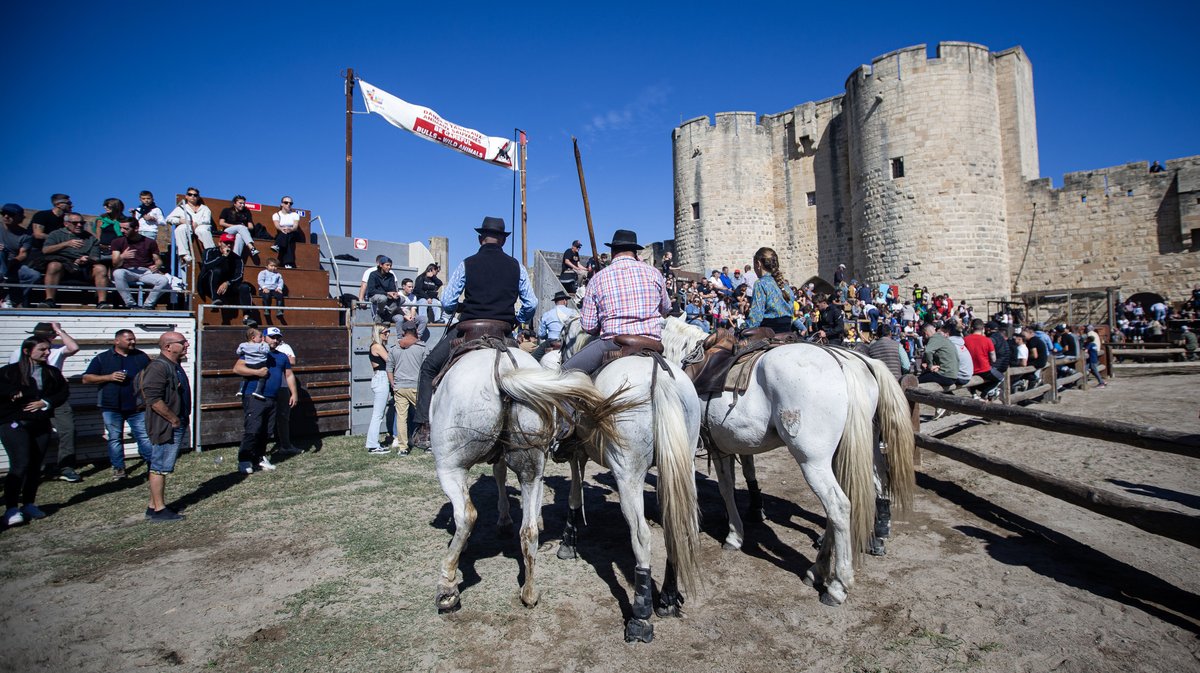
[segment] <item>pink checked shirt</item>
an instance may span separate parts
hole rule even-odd
[[[643,335],[661,339],[661,318],[671,310],[671,302],[666,290],[663,276],[653,267],[631,257],[618,257],[592,279],[587,286],[581,309],[581,327],[586,332],[599,335],[603,339],[610,339],[617,335]]]

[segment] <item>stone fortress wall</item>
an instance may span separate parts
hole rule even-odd
[[[839,263],[846,263],[850,277],[881,282],[918,283],[972,300],[1003,299],[1030,290],[1116,286],[1128,294],[1149,289],[1180,299],[1200,282],[1200,156],[1168,161],[1166,172],[1150,174],[1146,163],[1068,174],[1059,190],[1039,176],[1032,66],[1021,47],[993,53],[982,45],[943,41],[930,59],[924,44],[882,55],[849,75],[844,94],[755,119],[754,112],[730,112],[691,119],[673,131],[676,260],[684,269],[697,272],[748,263],[757,248],[766,244],[779,252],[786,276],[796,283],[817,275],[830,280]]]

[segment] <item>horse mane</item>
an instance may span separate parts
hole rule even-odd
[[[673,363],[679,364],[685,356],[695,348],[696,344],[707,338],[708,334],[701,329],[689,324],[679,317],[671,316],[664,319],[662,334],[662,341],[664,348],[664,358]]]

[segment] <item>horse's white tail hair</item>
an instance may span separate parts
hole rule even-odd
[[[573,419],[580,410],[587,410],[590,422],[588,432],[597,435],[597,441],[605,440],[617,443],[618,437],[613,414],[625,407],[614,405],[614,400],[601,394],[587,375],[574,369],[565,372],[537,367],[528,367],[505,370],[499,377],[500,389],[516,401],[532,409],[539,416],[543,431],[540,436],[523,438],[526,444],[548,445],[553,439],[557,428],[557,419]]]
[[[887,493],[902,512],[910,512],[915,488],[914,455],[914,436],[909,405],[902,389],[892,373],[884,363],[867,357],[866,361],[877,383],[879,394],[876,418],[879,425],[882,439],[887,448],[888,466],[888,482]]]
[[[871,538],[875,515],[873,467],[874,462],[872,417],[866,411],[870,405],[870,396],[865,382],[870,373],[857,358],[842,355],[838,358],[841,362],[847,391],[847,417],[839,446],[834,459],[835,476],[850,501],[850,536],[855,565],[859,562]]]
[[[693,449],[689,437],[680,389],[670,377],[661,372],[653,390],[654,438],[659,479],[657,488],[668,558],[673,562],[679,584],[690,595],[699,590],[702,580],[699,559],[700,532]]]

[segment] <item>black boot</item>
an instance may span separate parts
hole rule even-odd
[[[880,538],[886,538],[890,536],[891,524],[891,516],[890,499],[886,498],[876,497],[876,510],[874,536]]]
[[[652,582],[650,569],[635,568],[634,596],[632,603],[632,617],[627,621],[625,631],[625,642],[638,642],[650,643],[653,639],[654,626],[649,622],[652,612]]]

